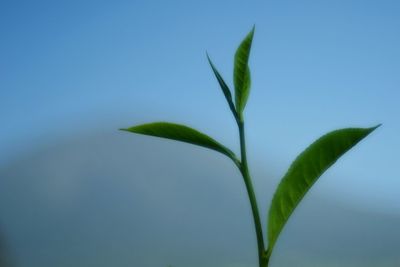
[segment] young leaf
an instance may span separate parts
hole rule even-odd
[[[237,118],[237,115],[235,107],[233,103],[232,98],[231,92],[229,88],[226,84],[224,80],[212,62],[210,58],[207,53],[207,58],[212,69],[216,78],[217,79],[220,86],[226,99],[231,110],[235,118]]]
[[[250,89],[250,72],[248,66],[248,62],[255,28],[254,27],[248,35],[247,35],[238,48],[235,54],[234,63],[234,74],[235,96],[235,101],[237,113],[241,116],[246,104]]]
[[[269,246],[268,253],[270,255],[281,231],[295,209],[307,192],[322,174],[340,158],[343,154],[349,150],[379,126],[371,128],[350,128],[333,131],[323,136],[312,144],[296,158],[285,175],[282,179],[275,193],[270,207],[268,221],[268,236]]]
[[[210,137],[196,130],[183,125],[176,124],[172,123],[162,122],[156,122],[154,123],[144,124],[124,129],[121,130],[139,134],[152,136],[170,139],[185,142],[215,150],[227,156],[237,163],[237,158],[233,152]]]

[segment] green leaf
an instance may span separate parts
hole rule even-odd
[[[378,127],[378,126],[371,128],[350,128],[333,131],[323,136],[312,144],[296,158],[285,175],[282,179],[275,193],[270,207],[268,221],[268,236],[269,246],[268,253],[270,255],[279,235],[292,213],[308,191],[321,175],[341,157],[341,156]]]
[[[127,128],[121,129],[121,130],[139,134],[152,136],[170,139],[185,142],[215,150],[227,156],[237,163],[237,158],[233,152],[210,137],[196,130],[186,126],[172,123],[162,122],[156,122],[154,123],[144,124]]]
[[[216,78],[217,79],[220,86],[226,99],[231,110],[236,119],[237,117],[237,113],[234,104],[233,104],[231,92],[229,88],[220,74],[212,62],[210,58],[207,53],[207,58],[212,69]]]
[[[235,101],[237,113],[241,116],[246,104],[250,90],[250,73],[248,65],[249,58],[255,27],[253,28],[248,35],[247,35],[238,48],[235,54],[234,63],[234,74],[235,96]]]

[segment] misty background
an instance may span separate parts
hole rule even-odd
[[[55,2],[51,1],[1,1],[0,6],[0,122],[0,266],[7,266],[219,266],[246,267],[256,265],[256,244],[248,201],[239,173],[228,159],[209,150],[175,142],[118,132],[119,128],[152,121],[168,121],[187,124],[208,134],[238,153],[238,138],[233,118],[205,57],[206,49],[228,84],[232,85],[233,55],[238,44],[255,23],[256,29],[250,62],[252,74],[252,89],[246,109],[248,154],[264,225],[272,193],[291,162],[305,147],[321,135],[333,129],[347,127],[369,127],[380,123],[384,125],[347,154],[317,182],[291,218],[279,240],[270,266],[399,266],[400,230],[400,180],[397,173],[399,141],[398,137],[400,46],[400,4],[396,1],[340,1],[330,3],[313,1],[167,1],[84,1]]]

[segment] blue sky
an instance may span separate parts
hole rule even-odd
[[[202,130],[237,150],[237,138],[232,117],[205,58],[206,50],[231,86],[233,55],[238,44],[255,23],[256,30],[250,63],[252,73],[252,90],[246,111],[251,164],[273,169],[282,174],[296,155],[317,137],[332,129],[351,126],[367,127],[383,123],[382,127],[341,160],[319,183],[319,191],[323,194],[333,195],[340,201],[387,212],[400,214],[400,180],[397,169],[400,143],[397,137],[399,132],[400,66],[400,3],[396,1],[337,1],[62,1],[1,1],[0,6],[0,119],[3,127],[0,133],[0,164],[5,165],[35,148],[64,138],[94,131],[113,131],[118,128],[152,120],[167,120],[187,124]]]

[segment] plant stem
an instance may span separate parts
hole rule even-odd
[[[240,171],[243,177],[246,187],[249,199],[251,206],[254,223],[256,233],[258,249],[259,265],[261,267],[268,267],[268,259],[266,256],[263,235],[258,207],[256,198],[248,168],[246,152],[245,133],[243,120],[238,120],[238,125],[240,137],[241,162],[240,167]]]

